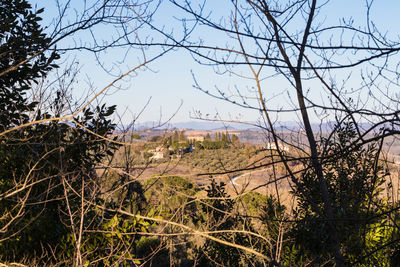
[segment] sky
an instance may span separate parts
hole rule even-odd
[[[213,68],[196,63],[188,52],[182,49],[177,49],[148,64],[148,68],[142,68],[129,78],[120,83],[122,89],[109,91],[105,97],[100,99],[110,105],[117,105],[119,114],[123,114],[122,123],[128,123],[139,115],[138,122],[157,121],[164,121],[172,118],[172,122],[182,122],[192,120],[195,111],[199,111],[203,114],[210,114],[208,118],[213,118],[216,113],[218,118],[229,120],[256,121],[259,117],[259,111],[240,108],[232,104],[212,97],[194,88],[195,83],[193,75],[204,90],[215,93],[216,86],[227,93],[236,94],[235,88],[239,88],[240,92],[250,97],[255,97],[253,89],[255,85],[254,81],[233,75],[217,75]],[[97,91],[109,84],[115,77],[108,75],[100,66],[93,54],[85,51],[76,51],[64,56],[65,62],[78,61],[81,69],[79,80],[74,91],[75,97],[81,97],[88,89],[88,84],[92,84]],[[326,24],[337,23],[341,17],[354,20],[356,24],[365,25],[365,0],[333,0],[323,7],[318,19]],[[400,11],[400,1],[392,0],[378,0],[374,5],[371,15],[377,26],[387,30],[390,36],[398,26],[398,15]],[[100,61],[108,68],[112,68],[114,73],[125,72],[135,66],[142,57],[141,51],[133,49],[116,49],[100,55]],[[290,97],[287,92],[290,88],[290,84],[282,78],[274,77],[266,81],[264,85],[268,106],[277,109],[290,106]],[[154,17],[153,23],[163,28],[166,32],[173,31],[178,37],[182,32],[181,25],[177,18],[184,17],[184,13],[171,6],[168,1],[163,1]],[[194,40],[201,38],[210,43],[224,45],[236,45],[224,34],[200,27],[193,35]],[[213,19],[226,16],[229,12],[230,1],[208,1],[207,7]],[[49,24],[57,12],[55,1],[49,0],[29,1],[38,8],[45,7],[43,24]],[[159,36],[146,26],[136,32],[142,41],[151,38],[162,40]],[[85,34],[77,35],[60,43],[60,47],[72,45],[77,40],[85,42],[89,35]],[[97,35],[98,39],[109,38],[112,34],[112,28],[95,28],[93,34]],[[278,113],[275,119],[285,121],[292,121],[297,119],[295,114]],[[72,0],[70,12],[74,9],[81,10],[83,1]],[[247,67],[239,67],[235,69],[239,75],[247,76],[251,73]],[[145,52],[149,58],[160,50],[151,49]],[[317,98],[321,97],[318,88],[311,93],[311,97]],[[355,85],[360,81],[354,80]],[[196,3],[201,1],[191,1]]]

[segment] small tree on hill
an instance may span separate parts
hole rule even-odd
[[[236,143],[239,142],[239,139],[237,135],[233,134],[232,133],[231,139],[232,143]]]
[[[221,229],[222,233],[213,235],[223,240],[244,246],[250,247],[252,243],[251,238],[246,235],[234,232],[230,233],[223,233],[224,230],[242,229],[251,231],[251,226],[249,221],[239,216],[235,216],[235,203],[225,191],[225,184],[221,182],[218,184],[213,180],[211,180],[211,185],[206,189],[209,200],[207,200],[207,205],[201,205],[206,217],[204,222],[201,222],[207,226],[207,231],[217,231]],[[227,266],[242,266],[250,263],[254,258],[246,256],[243,253],[240,249],[227,246],[217,242],[207,239],[202,247],[199,248],[200,256],[200,264],[206,266],[224,265]]]
[[[180,142],[184,142],[185,140],[185,135],[183,129],[179,134],[179,140]]]

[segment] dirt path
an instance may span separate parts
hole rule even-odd
[[[261,169],[253,171],[252,171],[242,174],[239,175],[230,180],[231,185],[236,186],[241,186],[241,184],[239,184],[238,185],[237,180],[240,178],[254,173],[263,171],[267,171],[271,169],[271,167],[263,169]]]

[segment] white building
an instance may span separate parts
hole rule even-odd
[[[149,158],[152,160],[163,159],[164,157],[164,153],[161,151],[155,151],[157,152],[152,152],[153,154],[154,155]]]
[[[153,154],[154,155],[150,157],[151,160],[155,159],[155,160],[159,159],[163,159],[165,154],[164,152],[164,148],[163,146],[159,146],[154,149],[147,151]]]
[[[194,142],[198,141],[199,142],[203,142],[204,140],[204,136],[200,135],[194,135],[192,136],[188,136],[187,139],[189,142]]]
[[[284,151],[289,152],[290,150],[289,146],[286,145],[281,143],[282,142],[278,142],[278,146],[281,151]],[[277,147],[275,142],[271,142],[267,143],[267,144],[265,148],[271,150],[277,150]]]

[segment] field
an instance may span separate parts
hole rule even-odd
[[[205,149],[195,149],[190,152],[177,155],[170,151],[162,158],[157,160],[143,157],[147,151],[154,151],[156,147],[165,146],[161,140],[167,136],[172,136],[172,132],[158,130],[143,133],[140,140],[128,151],[121,151],[127,148],[120,148],[114,161],[114,165],[121,165],[123,155],[129,153],[133,163],[130,173],[131,177],[143,183],[150,178],[165,176],[178,176],[190,180],[203,189],[207,188],[212,180],[225,183],[227,192],[232,198],[253,191],[267,196],[271,195],[279,198],[281,202],[289,206],[295,205],[294,198],[291,193],[293,184],[286,178],[287,173],[282,164],[275,164],[273,169],[269,164],[272,151],[264,148],[266,140],[265,135],[262,131],[253,130],[249,131],[237,130],[226,130],[227,134],[239,136],[239,142],[230,145],[225,148],[209,150]],[[397,164],[400,160],[400,142],[392,138],[384,143],[384,149],[387,160],[393,163],[388,165],[393,173],[397,173]],[[214,138],[219,130],[210,131],[198,130],[182,130],[186,136],[204,136],[208,134]],[[280,136],[288,140],[304,142],[304,137],[300,138],[298,134],[294,135],[287,132],[281,132]],[[291,163],[291,167],[295,171],[301,168],[301,163]],[[394,188],[398,188],[398,178],[391,181]],[[158,142],[149,141],[156,136],[162,136]]]

